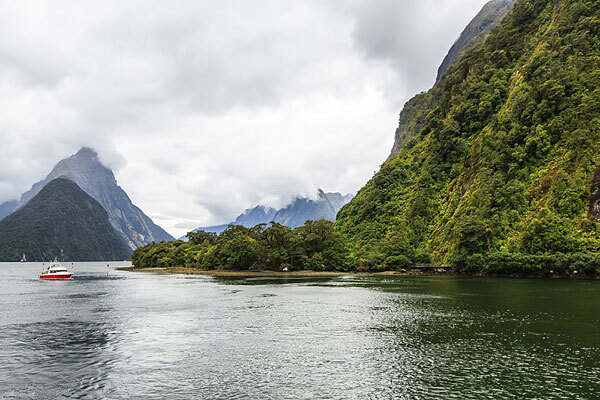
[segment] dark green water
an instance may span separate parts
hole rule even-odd
[[[37,279],[38,264],[0,264],[3,278],[0,284],[0,399],[24,398],[47,399],[59,398],[242,399],[589,399],[600,398],[600,282],[590,281],[429,277],[346,277],[327,279],[221,279],[206,277],[167,276],[113,271],[107,278],[104,263],[76,264],[76,278],[69,282],[44,282]]]

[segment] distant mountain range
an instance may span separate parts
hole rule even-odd
[[[272,221],[288,226],[292,228],[303,225],[306,220],[318,220],[323,219],[334,221],[339,210],[354,197],[350,194],[343,195],[339,193],[326,193],[319,188],[317,195],[317,199],[313,199],[302,197],[297,197],[287,206],[278,210],[260,205],[246,210],[231,223],[221,225],[197,228],[194,231],[202,230],[208,232],[222,233],[230,224],[252,227],[261,223],[268,223]]]
[[[89,261],[122,260],[130,257],[131,251],[117,235],[110,223],[106,210],[94,199],[77,186],[73,181],[63,178],[58,178],[49,182],[32,198],[22,207],[0,221],[0,261],[17,261],[26,253],[28,261],[50,261],[57,256],[68,260]]]
[[[34,184],[30,190],[24,193],[18,201],[13,201],[0,204],[0,220],[26,204],[35,196],[50,182],[59,177],[63,177],[74,182],[83,190],[102,205],[108,214],[109,221],[119,236],[131,250],[154,241],[156,242],[173,240],[173,237],[157,225],[136,206],[132,202],[126,193],[117,183],[112,171],[100,163],[96,152],[91,148],[83,147],[75,154],[68,158],[61,160],[52,170],[45,179]]]

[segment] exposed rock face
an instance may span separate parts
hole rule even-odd
[[[498,25],[513,6],[516,0],[492,0],[485,4],[483,8],[467,26],[447,54],[439,68],[436,80],[438,82],[450,66],[461,59],[465,52],[483,42],[485,38],[492,28]]]
[[[418,136],[425,126],[425,119],[428,113],[432,110],[436,94],[439,92],[437,84],[428,92],[420,93],[407,102],[401,112],[400,115],[398,128],[396,129],[394,143],[390,155],[386,161],[390,160],[398,155],[402,147],[410,140]]]
[[[289,205],[279,210],[273,208],[260,205],[246,210],[230,224],[241,225],[249,228],[261,223],[268,223],[273,221],[293,228],[304,224],[306,220],[315,220],[324,219],[335,221],[337,213],[343,206],[351,200],[353,196],[351,194],[343,195],[339,193],[326,193],[319,189],[316,200],[300,197],[295,198]],[[229,224],[207,227],[203,227],[196,229],[211,232],[220,233],[226,229]]]
[[[272,220],[274,216],[277,211],[274,208],[262,206],[258,206],[253,208],[246,210],[241,215],[236,218],[235,224],[239,225],[250,226],[248,227],[254,226],[267,220]]]
[[[516,0],[492,0],[486,4],[472,21],[468,25],[449,51],[438,70],[436,84],[430,91],[418,94],[406,103],[400,114],[398,127],[395,133],[395,140],[390,155],[386,161],[396,157],[399,153],[401,148],[410,140],[418,136],[424,127],[426,117],[433,109],[440,95],[440,89],[438,83],[450,66],[461,60],[465,53],[484,41],[486,37],[493,27],[497,26],[511,9]]]
[[[110,223],[129,248],[133,249],[153,241],[172,240],[174,238],[157,225],[136,206],[132,203],[128,196],[117,183],[112,171],[101,164],[95,151],[84,146],[74,155],[59,162],[52,170],[45,179],[34,184],[30,190],[24,193],[12,211],[23,206],[38,193],[49,182],[59,177],[64,177],[75,182],[78,186],[102,205],[108,214]],[[5,202],[0,208],[7,207]]]
[[[60,256],[68,260],[89,261],[124,260],[132,253],[118,236],[109,222],[106,210],[94,199],[83,191],[72,180],[58,178],[45,185],[39,193],[18,210],[0,221],[0,261],[18,261],[23,253],[31,261],[47,261]]]

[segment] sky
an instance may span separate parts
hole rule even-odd
[[[86,145],[97,149],[102,162],[113,170],[121,187],[155,222],[177,237],[196,227],[230,222],[246,208],[260,204],[281,208],[295,196],[315,196],[318,188],[331,192],[354,193],[370,179],[390,152],[401,107],[410,97],[433,86],[438,67],[451,45],[487,0],[219,0],[146,0],[112,1],[61,0],[19,1],[0,0],[0,202],[15,199],[46,175],[56,163]]]

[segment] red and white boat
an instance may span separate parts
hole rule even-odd
[[[47,267],[40,275],[40,279],[53,280],[70,280],[73,274],[64,267],[60,263],[54,262]]]

